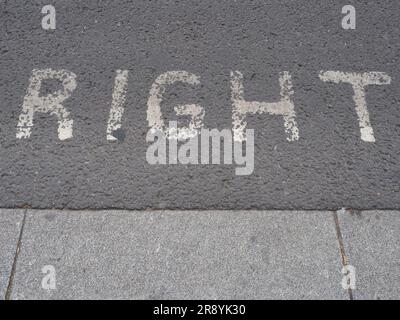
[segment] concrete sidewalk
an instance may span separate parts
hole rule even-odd
[[[400,294],[400,231],[400,215],[398,211],[328,212],[312,211],[105,211],[14,210],[0,210],[0,293],[2,299],[98,299],[102,298],[133,299],[350,299],[400,299]],[[356,289],[350,293],[342,288],[342,266],[348,263],[356,268]],[[42,287],[43,278],[48,279],[55,271],[55,276]],[[51,284],[54,279],[55,289],[48,289]]]

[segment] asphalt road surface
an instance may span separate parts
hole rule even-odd
[[[184,1],[67,1],[57,0],[51,1],[56,10],[56,30],[43,30],[41,8],[50,1],[0,0],[0,207],[95,209],[108,208],[139,209],[308,209],[331,210],[343,207],[355,209],[398,209],[400,204],[400,54],[399,5],[396,0],[352,1],[357,11],[356,30],[343,30],[341,9],[349,1],[277,1],[222,0]],[[178,113],[176,106],[189,105],[202,108],[201,124],[206,128],[233,129],[247,121],[247,129],[254,129],[254,169],[249,176],[235,174],[236,164],[151,164],[145,159],[149,144],[146,137],[157,101],[164,122],[177,120],[179,128],[188,124],[188,117]],[[243,105],[261,112],[237,115]],[[275,109],[291,108],[292,113],[273,114]],[[62,92],[69,97],[52,106]],[[119,113],[120,118],[110,111],[113,105]],[[110,123],[113,129],[106,138]]]

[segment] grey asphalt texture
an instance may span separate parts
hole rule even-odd
[[[0,231],[9,224],[13,224],[12,235],[8,226],[7,246],[0,247],[2,258],[1,270],[8,276],[2,278],[1,300],[4,296],[7,287],[7,299],[350,299],[350,293],[341,286],[343,261],[355,267],[356,289],[351,292],[352,299],[400,299],[398,266],[400,262],[399,249],[400,215],[398,211],[340,211],[335,213],[318,211],[113,211],[1,210],[0,215]],[[55,290],[43,289],[41,285],[43,277],[42,268],[50,265],[55,268]],[[25,219],[21,231],[23,214]]]
[[[400,8],[398,1],[350,1],[357,7],[357,30],[341,29],[341,8],[349,1],[290,1],[286,0],[256,1],[207,0],[197,1],[66,1],[52,0],[57,12],[57,30],[47,32],[41,28],[41,9],[48,1],[1,0],[0,8],[0,208],[28,207],[37,208],[106,209],[309,209],[334,210],[343,207],[358,209],[397,209],[400,203],[400,92],[399,65],[400,33],[398,19]],[[232,127],[232,104],[230,100],[230,70],[239,70],[244,74],[246,99],[272,102],[279,99],[278,73],[289,70],[293,76],[295,109],[300,133],[300,141],[286,142],[282,117],[262,115],[248,117],[248,127],[255,130],[255,172],[250,176],[235,176],[234,167],[229,165],[187,166],[183,165],[153,166],[146,163],[147,103],[150,87],[158,75],[169,70],[185,70],[201,76],[201,86],[195,88],[182,85],[169,86],[162,109],[167,120],[176,120],[172,106],[184,103],[198,103],[205,108],[205,125],[209,128],[228,129]],[[36,114],[31,139],[16,140],[16,126],[32,70],[38,68],[65,68],[77,74],[77,88],[64,104],[74,120],[74,138],[68,141],[60,141],[57,137],[57,122],[52,115]],[[387,86],[371,86],[367,88],[367,103],[376,139],[375,143],[362,142],[350,86],[323,83],[318,76],[320,70],[331,70],[359,72],[377,71],[386,72],[392,77],[392,84]],[[111,143],[106,141],[106,130],[116,69],[130,70],[125,110],[119,142]],[[42,89],[51,93],[57,85],[50,82]]]

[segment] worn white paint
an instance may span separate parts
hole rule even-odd
[[[184,140],[196,136],[198,132],[203,126],[204,113],[204,109],[200,106],[196,104],[189,104],[185,105],[179,105],[174,107],[175,112],[179,116],[190,116],[191,120],[190,119],[188,127],[178,128],[177,134],[178,140]]]
[[[192,104],[176,106],[174,109],[178,115],[186,115],[190,117],[190,121],[188,127],[181,127],[171,132],[165,125],[161,110],[161,103],[167,86],[179,82],[186,83],[192,85],[200,85],[200,79],[197,75],[183,71],[169,71],[157,77],[151,88],[148,103],[147,118],[149,126],[152,130],[162,130],[169,139],[175,137],[180,140],[184,140],[192,137],[198,134],[198,130],[202,128],[203,126],[204,111],[202,107],[196,104]]]
[[[128,81],[128,70],[117,70],[115,80],[114,87],[112,95],[112,102],[110,111],[109,116],[107,128],[107,141],[116,141],[117,139],[113,134],[113,132],[121,128],[121,123],[122,117],[124,110],[124,106],[126,98],[126,94]]]
[[[23,103],[22,111],[19,117],[19,121],[17,127],[17,132],[16,137],[20,139],[23,138],[29,138],[31,134],[31,130],[33,126],[33,117],[36,112],[47,113],[57,116],[58,122],[58,136],[60,140],[65,140],[73,137],[73,122],[69,112],[61,105],[72,93],[76,87],[76,75],[70,71],[62,69],[58,70],[50,69],[33,69],[29,85]],[[43,80],[59,80],[64,88],[46,96],[40,96],[40,91]]]
[[[279,81],[281,89],[281,100],[278,102],[266,103],[268,102],[248,101],[244,100],[243,74],[239,71],[231,71],[231,97],[233,104],[233,114],[232,112],[233,125],[234,141],[241,142],[246,140],[245,131],[247,124],[245,120],[247,114],[266,113],[273,115],[279,115],[283,116],[286,135],[288,141],[295,141],[299,139],[299,131],[297,125],[295,112],[292,97],[294,93],[290,74],[287,72],[280,73]]]
[[[359,121],[361,136],[361,140],[368,142],[375,142],[374,132],[370,122],[370,118],[367,106],[365,90],[365,87],[371,85],[387,85],[391,83],[391,78],[388,74],[381,72],[354,73],[335,71],[321,71],[319,76],[322,81],[327,82],[332,82],[337,84],[342,83],[346,83],[352,85],[354,93],[353,97],[356,107],[356,111]]]

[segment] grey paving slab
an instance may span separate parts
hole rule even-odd
[[[16,249],[22,225],[24,210],[0,209],[0,300],[3,300],[5,298],[11,272],[16,251]]]
[[[99,298],[136,299],[186,299],[190,298],[227,299],[265,299],[269,298],[284,299],[347,299],[347,294],[341,287],[341,263],[332,215],[328,212],[262,212],[192,211],[188,212],[120,211],[73,211],[28,211],[12,294],[12,299],[95,299]],[[56,273],[56,290],[46,290],[41,287],[43,277],[42,268],[47,265],[54,266]]]
[[[356,288],[354,295],[356,299],[400,299],[400,211],[362,211],[350,213],[348,212],[339,214],[339,220],[346,252],[349,259],[349,263],[356,268]]]

